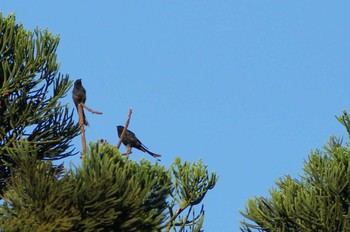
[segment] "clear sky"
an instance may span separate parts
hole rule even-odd
[[[14,11],[18,22],[22,22],[27,29],[45,28],[61,37],[58,53],[62,73],[69,74],[72,80],[81,78],[87,91],[87,106],[103,112],[103,116],[86,114],[91,125],[86,131],[87,141],[96,141],[103,138],[113,144],[117,143],[116,126],[125,122],[130,106],[134,109],[129,127],[150,150],[162,155],[162,164],[168,166],[178,157],[191,162],[202,159],[209,169],[218,173],[219,181],[216,187],[209,192],[204,202],[206,211],[204,231],[238,231],[241,218],[238,210],[243,210],[248,198],[256,196],[268,196],[268,191],[279,177],[289,174],[296,178],[301,174],[304,161],[312,149],[322,148],[331,135],[346,135],[345,130],[334,117],[350,107],[350,1],[242,1],[98,1],[22,1],[3,1],[0,8],[4,16]],[[131,156],[135,161],[144,158],[156,162],[151,156],[135,150]],[[62,100],[74,108],[70,93]],[[78,137],[73,143],[78,151],[82,148]],[[81,161],[78,155],[71,160],[77,164]]]

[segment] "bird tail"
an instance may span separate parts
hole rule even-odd
[[[83,122],[85,126],[89,126],[89,124],[86,118],[85,113],[83,108],[82,107],[83,117]],[[76,104],[75,103],[78,114],[79,115],[78,105]]]
[[[161,157],[161,155],[151,152],[143,146],[141,147],[142,151],[146,152],[155,158],[159,161],[162,161],[158,158]]]
[[[84,108],[83,111],[83,116],[84,124],[85,126],[89,126],[89,124],[86,118],[84,111]]]

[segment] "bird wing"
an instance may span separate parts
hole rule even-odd
[[[136,141],[135,142],[139,143],[139,144],[147,149],[148,148],[144,145],[142,143],[136,136],[132,131],[128,130],[127,129],[127,133],[130,133],[128,134],[132,136],[129,137],[134,137],[132,138]]]
[[[131,131],[129,130],[127,130],[127,134],[128,133],[135,137],[136,138],[135,134]],[[123,129],[124,129],[124,128],[123,127]]]

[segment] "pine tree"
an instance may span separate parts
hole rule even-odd
[[[304,167],[304,172],[300,180],[294,179],[288,175],[276,181],[277,188],[270,190],[270,197],[258,197],[248,200],[245,211],[240,213],[252,222],[242,221],[242,231],[317,231],[350,231],[350,154],[349,145],[343,146],[342,139],[338,138],[332,136],[326,146],[322,149],[312,151]],[[346,128],[350,136],[350,119],[347,113],[343,111],[343,115],[337,118]]]
[[[67,92],[72,84],[68,79],[68,75],[64,76],[58,73],[59,64],[56,60],[56,51],[59,41],[59,37],[51,34],[46,30],[42,31],[37,29],[33,32],[24,29],[21,24],[16,24],[14,15],[12,14],[7,17],[3,18],[0,12],[0,120],[1,124],[0,131],[0,195],[6,186],[6,180],[10,175],[10,170],[14,163],[10,154],[12,150],[19,150],[15,145],[15,141],[25,139],[37,148],[37,158],[43,160],[57,160],[74,154],[69,144],[72,138],[78,134],[78,127],[72,120],[72,113],[69,113],[67,105],[62,105],[59,101]]]

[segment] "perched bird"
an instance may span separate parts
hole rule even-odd
[[[85,103],[86,99],[86,91],[84,87],[82,85],[81,79],[79,79],[75,81],[73,90],[72,95],[73,100],[78,111],[78,104],[81,103]],[[84,125],[89,126],[89,124],[85,116],[84,110],[82,110],[83,114]]]
[[[126,146],[130,146],[131,148],[133,147],[144,152],[146,152],[155,158],[160,161],[159,157],[161,157],[161,155],[150,152],[145,145],[143,145],[135,135],[134,133],[129,130],[126,130],[126,132],[122,140],[122,143]],[[122,126],[117,126],[118,134],[119,138],[120,137],[123,131],[124,127]]]

